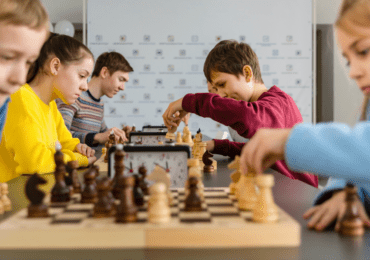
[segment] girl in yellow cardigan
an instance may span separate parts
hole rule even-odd
[[[94,62],[92,54],[88,48],[78,41],[68,36],[52,34],[42,47],[39,57],[31,67],[27,76],[27,83],[11,96],[11,100],[0,146],[0,182],[4,182],[25,173],[46,173],[54,171],[55,166],[54,157],[56,142],[61,144],[65,162],[72,160],[78,160],[80,166],[87,166],[95,161],[94,151],[85,144],[80,144],[78,138],[72,138],[71,134],[66,127],[54,100],[60,97],[66,104],[73,104],[82,92],[87,90],[87,80],[93,69]]]

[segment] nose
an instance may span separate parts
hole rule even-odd
[[[356,60],[352,60],[354,61],[351,61],[349,75],[351,79],[357,80],[363,76],[364,76],[364,68],[367,68],[367,66],[366,64],[362,64],[361,61]]]
[[[125,83],[124,83],[118,88],[123,91],[125,88]]]
[[[85,91],[89,90],[88,89],[88,87],[87,80],[83,82],[80,87],[80,90]]]
[[[28,71],[28,67],[25,63],[23,64],[14,64],[9,72],[8,83],[11,85],[16,86],[20,86],[26,83],[26,79]]]

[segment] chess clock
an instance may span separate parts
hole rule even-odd
[[[178,145],[174,146],[168,145],[159,146],[141,145],[113,145],[108,152],[108,176],[113,178],[115,174],[114,165],[114,152],[118,147],[118,149],[122,148],[126,154],[124,158],[125,169],[125,174],[130,173],[137,173],[140,166],[144,165],[147,169],[147,175],[149,175],[154,169],[157,164],[162,167],[170,174],[171,180],[171,187],[184,187],[188,174],[187,161],[191,155],[191,151],[189,145]]]
[[[129,138],[129,142],[134,144],[147,145],[158,145],[158,142],[163,142],[164,144],[166,140],[165,135],[166,137],[166,132],[131,132]]]
[[[164,125],[159,126],[145,125],[147,126],[143,126],[142,131],[143,132],[167,132],[168,130],[168,128]]]

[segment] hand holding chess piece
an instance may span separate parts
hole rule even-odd
[[[46,184],[46,180],[36,173],[32,175],[31,175],[27,181],[26,183],[25,190],[26,195],[30,203],[28,207],[28,218],[38,218],[49,217],[48,209],[47,205],[43,203],[43,200],[45,196],[44,192],[38,189],[38,185]]]

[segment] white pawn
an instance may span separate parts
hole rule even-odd
[[[274,202],[272,191],[272,186],[274,186],[274,179],[273,175],[269,174],[263,174],[255,177],[255,181],[258,187],[260,192],[257,199],[255,206],[253,210],[253,221],[257,222],[270,223],[276,222],[278,219],[278,212],[277,207]]]
[[[11,211],[12,208],[10,199],[8,198],[7,194],[9,193],[8,190],[8,184],[6,183],[2,183],[1,186],[1,200],[3,204],[4,210],[7,211]]]
[[[176,140],[176,144],[183,144],[181,133],[182,132],[177,132]]]
[[[166,187],[164,183],[156,183],[150,187],[150,195],[148,203],[148,219],[150,223],[167,223],[169,222],[171,217],[171,213],[168,200],[167,191]]]

